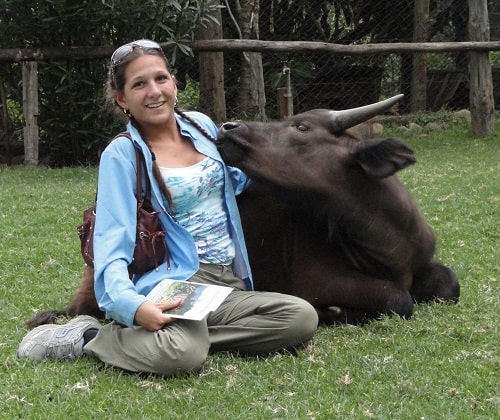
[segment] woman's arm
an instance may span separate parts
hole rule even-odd
[[[146,301],[146,297],[138,294],[129,276],[127,268],[133,257],[136,235],[137,200],[135,196],[136,184],[136,169],[135,154],[132,143],[127,138],[119,138],[110,143],[102,155],[99,168],[98,191],[96,214],[96,223],[94,235],[94,274],[96,298],[101,309],[105,311],[107,317],[129,326],[134,325],[134,316],[139,306]]]

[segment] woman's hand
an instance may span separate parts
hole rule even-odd
[[[135,314],[135,323],[145,328],[150,331],[156,331],[161,329],[166,325],[174,321],[174,319],[168,315],[163,313],[163,311],[176,308],[182,304],[183,300],[181,297],[176,299],[165,299],[156,303],[147,301],[140,305]]]

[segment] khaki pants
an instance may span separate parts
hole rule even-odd
[[[200,368],[205,361],[209,352],[228,351],[246,355],[268,354],[283,349],[291,349],[299,347],[311,339],[317,327],[318,319],[315,309],[307,302],[297,297],[275,293],[246,291],[243,281],[234,276],[230,267],[215,265],[201,264],[200,269],[190,280],[195,282],[230,286],[235,288],[217,310],[212,312],[204,321],[178,320],[159,331],[151,332],[141,327],[127,328],[113,322],[102,327],[96,337],[85,346],[84,351],[109,365],[133,372],[149,372],[165,376],[171,376],[177,373]]]

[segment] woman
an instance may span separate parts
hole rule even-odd
[[[316,311],[308,302],[296,297],[273,293],[253,291],[250,268],[235,198],[249,183],[249,179],[238,169],[225,166],[213,142],[218,129],[207,116],[197,112],[183,113],[176,108],[177,87],[161,47],[153,41],[139,40],[119,47],[111,57],[107,87],[108,98],[129,118],[127,129],[133,140],[121,136],[111,142],[103,153],[100,161],[94,247],[95,292],[100,307],[112,322],[103,325],[89,316],[76,317],[64,325],[43,325],[32,330],[24,339],[18,349],[18,356],[41,360],[52,357],[61,359],[91,355],[112,366],[135,372],[149,372],[165,376],[200,368],[210,351],[229,351],[244,355],[256,355],[300,347],[314,335],[318,321]],[[135,240],[136,196],[136,159],[133,147],[139,148],[145,157],[148,174],[152,181],[152,203],[154,208],[161,211],[161,221],[166,230],[170,260],[158,268],[129,280],[127,268],[132,258]],[[174,320],[163,311],[182,305],[182,300],[154,303],[144,297],[160,281],[165,278],[229,286],[234,289],[219,308],[208,315],[204,321]]]

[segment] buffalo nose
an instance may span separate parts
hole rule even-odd
[[[238,128],[241,124],[238,122],[227,122],[223,124],[222,124],[220,128],[216,142],[216,146],[221,146],[225,138],[226,133],[227,133],[231,130]]]

